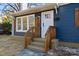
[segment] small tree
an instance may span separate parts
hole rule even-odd
[[[11,28],[12,24],[11,26],[12,21],[11,18],[12,20],[11,16],[3,16],[2,19],[2,23],[3,29],[5,33],[11,33]]]

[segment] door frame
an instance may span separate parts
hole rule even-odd
[[[35,16],[35,30],[38,34],[37,34],[37,37],[41,37],[41,16],[40,15]],[[39,34],[39,35],[38,35]]]
[[[42,31],[43,26],[42,21],[44,20],[42,20],[44,16],[45,12],[46,14],[49,13],[53,13],[51,14],[52,16],[52,24],[49,26],[54,26],[54,10],[51,10],[47,11],[41,12],[41,38],[43,38]]]

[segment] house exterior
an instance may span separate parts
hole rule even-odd
[[[49,26],[54,26],[54,14],[55,4],[49,4],[45,5],[41,6],[43,7],[39,6],[41,7],[30,8],[26,10],[15,13],[12,15],[14,16],[13,19],[15,18],[15,20],[13,20],[13,24],[14,22],[12,30],[13,32],[14,30],[13,35],[25,35],[25,31],[26,33],[29,29],[31,27],[35,26],[35,18],[38,17],[40,18],[39,23],[40,21],[39,30],[38,28],[39,34],[39,36],[43,38],[45,38],[45,34]],[[24,18],[25,18],[25,19],[24,20]],[[27,19],[27,20],[26,21],[26,19]],[[47,20],[44,20],[45,19]],[[50,20],[49,21],[49,19],[50,19]],[[15,24],[15,25],[14,26],[14,24]]]
[[[35,31],[37,37],[50,39],[49,36],[54,36],[53,35],[53,34],[51,35],[51,34],[46,37],[46,33],[47,33],[50,26],[53,26],[56,30],[56,35],[55,39],[58,39],[58,41],[69,42],[74,43],[72,42],[78,43],[77,45],[78,47],[79,45],[79,30],[78,26],[79,28],[79,4],[77,3],[75,3],[71,4],[73,3],[62,4],[50,3],[52,4],[47,4],[39,7],[31,8],[28,9],[23,11],[18,12],[11,14],[13,15],[12,30],[12,35],[19,35],[24,36],[27,31],[32,27],[36,27],[34,31]],[[46,52],[49,48],[49,47],[47,48],[48,44],[49,46],[50,44],[48,40],[44,42],[46,42],[48,41],[47,45],[45,45],[47,49]],[[76,46],[75,44],[69,44],[70,46],[74,45]],[[50,29],[50,33],[52,32]]]

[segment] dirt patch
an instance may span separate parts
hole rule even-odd
[[[25,49],[23,47],[24,41],[24,37],[20,36],[16,36],[4,35],[0,35],[0,56],[14,56],[18,53],[23,49]]]

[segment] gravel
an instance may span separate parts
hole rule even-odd
[[[79,49],[77,48],[64,47],[56,47],[58,48],[54,48],[48,51],[49,52],[45,55],[50,56],[79,56]]]

